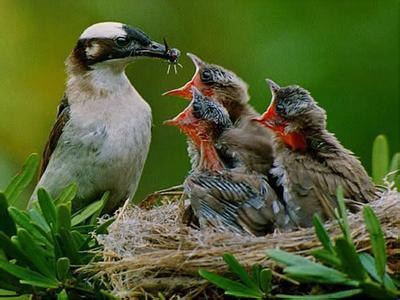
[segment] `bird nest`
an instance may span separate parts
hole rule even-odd
[[[148,295],[157,297],[158,291],[168,298],[179,297],[194,298],[199,295],[214,293],[210,298],[216,299],[217,291],[198,275],[198,269],[203,268],[221,274],[228,270],[221,257],[226,252],[230,252],[245,266],[249,267],[256,263],[269,267],[279,276],[279,267],[266,257],[266,250],[277,248],[309,257],[310,251],[321,247],[312,227],[289,232],[277,232],[261,237],[245,236],[216,229],[200,230],[189,227],[182,223],[184,205],[177,195],[160,197],[163,205],[142,207],[127,205],[120,209],[117,219],[110,228],[108,234],[96,237],[105,248],[101,253],[103,260],[85,267],[84,272],[94,272],[96,277],[101,279],[111,293],[118,297],[126,299],[135,299],[139,296]],[[400,193],[393,191],[388,191],[378,200],[371,204],[381,223],[386,238],[389,268],[393,271],[400,273]],[[349,215],[349,220],[353,239],[359,252],[370,250],[369,236],[361,213]],[[335,221],[326,223],[326,228],[333,238],[342,234]]]

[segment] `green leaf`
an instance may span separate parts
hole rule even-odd
[[[0,192],[0,231],[2,231],[8,236],[10,236],[15,235],[16,231],[16,227],[14,222],[9,213],[8,209],[8,205],[6,197],[3,193]]]
[[[64,255],[70,259],[72,264],[81,264],[81,259],[77,248],[73,239],[70,231],[63,228],[61,229],[60,229],[58,241],[60,245],[62,251]]]
[[[363,214],[366,225],[370,236],[372,251],[374,255],[375,261],[375,266],[378,276],[383,279],[385,272],[387,258],[386,253],[386,248],[384,235],[380,224],[378,219],[372,209],[372,208],[367,205],[363,209]]]
[[[102,207],[95,213],[92,216],[89,223],[93,225],[96,225],[97,223],[97,219],[100,215],[109,198],[110,192],[108,192],[108,191],[104,193],[100,200],[101,202],[102,200]]]
[[[74,230],[70,232],[75,245],[77,249],[81,249],[86,240],[87,239],[91,240],[93,239],[91,235],[86,236],[86,239],[84,235],[75,230]]]
[[[268,294],[271,292],[272,288],[272,272],[271,270],[266,268],[267,269],[263,269],[260,273],[260,286],[261,290],[267,294]]]
[[[389,170],[390,175],[388,176],[388,180],[389,182],[393,182],[398,191],[400,191],[400,152],[396,152],[398,153],[395,153],[392,159]]]
[[[276,295],[276,298],[293,299],[339,299],[351,297],[359,294],[362,293],[362,289],[350,289],[352,290],[348,290],[337,292],[327,294],[313,295],[306,295],[302,296],[294,295],[290,295],[280,294]]]
[[[225,294],[235,296],[239,295],[238,297],[256,298],[257,299],[262,298],[263,294],[253,290],[240,283],[226,278],[211,272],[199,268],[198,274],[221,289],[225,290]]]
[[[257,286],[261,287],[260,286],[260,274],[263,268],[262,267],[260,264],[253,264],[252,267],[252,277],[255,282],[256,282]]]
[[[27,257],[29,257],[33,264],[39,272],[45,275],[49,278],[56,280],[55,276],[54,263],[54,257],[48,257],[54,253],[47,251],[40,247],[27,231],[24,229],[20,228],[17,233],[18,239],[21,245],[23,251]]]
[[[103,234],[107,233],[107,230],[110,225],[114,222],[116,218],[115,217],[108,219],[108,220],[101,224],[95,229],[95,233],[98,234]]]
[[[328,233],[325,228],[320,218],[316,213],[313,217],[313,223],[316,235],[324,248],[326,250],[332,253],[333,254],[335,254],[331,240]]]
[[[42,188],[39,188],[38,193],[37,191],[39,205],[44,217],[51,228],[52,226],[56,226],[56,209],[54,203],[54,201],[47,191]]]
[[[36,173],[39,165],[40,159],[38,154],[34,153],[29,156],[25,162],[23,166],[21,171],[15,176],[5,190],[5,194],[8,200],[10,205],[14,205],[20,195],[28,186],[30,184]]]
[[[27,286],[25,286],[21,285],[18,278],[6,272],[0,268],[0,289],[4,289],[10,291],[14,291],[18,293],[30,293],[31,289]],[[3,295],[0,292],[0,294],[2,297]]]
[[[7,261],[0,259],[0,268],[10,274],[20,279],[20,282],[23,283],[33,285],[37,287],[48,288],[57,288],[60,283],[52,278],[49,278],[38,273],[22,267],[12,264]]]
[[[230,270],[238,276],[244,284],[250,288],[255,290],[259,290],[258,286],[256,284],[249,275],[244,268],[236,259],[232,254],[228,253],[224,253],[223,256],[224,261],[228,264]]]
[[[59,280],[63,280],[66,279],[67,276],[70,268],[70,262],[69,258],[65,257],[62,257],[57,260],[56,269],[57,267],[57,276]]]
[[[82,209],[75,214],[74,215],[71,221],[71,226],[75,226],[83,222],[100,210],[102,209],[103,205],[103,200],[99,200],[97,201],[92,203],[86,207]]]
[[[70,230],[71,228],[71,218],[70,211],[66,204],[61,204],[57,206],[57,232],[60,232],[60,229],[63,228],[67,230]]]
[[[37,210],[37,209],[33,208],[29,210],[28,213],[33,223],[37,224],[40,227],[46,232],[50,232],[51,229],[50,228],[42,214]]]
[[[35,240],[45,245],[50,248],[52,248],[52,246],[47,237],[32,224],[29,214],[14,207],[9,207],[9,209],[8,210],[11,216],[17,224],[18,225],[22,228],[26,229],[33,236]]]
[[[340,267],[340,261],[336,254],[332,254],[330,251],[323,249],[317,249],[310,252],[310,254],[318,260],[322,262],[331,266],[338,267]]]
[[[361,262],[364,268],[372,278],[376,280],[377,282],[382,283],[382,278],[379,277],[376,271],[375,266],[375,260],[372,256],[367,253],[363,252],[365,253],[360,253],[359,256]]]
[[[389,172],[399,172],[400,170],[400,152],[398,152],[393,155],[389,169]]]
[[[305,265],[295,265],[284,268],[284,272],[288,274],[288,276],[303,282],[317,283],[330,284],[344,284],[352,286],[357,286],[357,282],[350,280],[349,279],[346,274],[336,270],[319,264]]]
[[[372,256],[367,253],[364,252],[359,254],[360,259],[363,266],[365,270],[369,273],[371,277],[379,283],[384,285],[387,289],[396,290],[396,286],[393,280],[386,271],[382,283],[382,280],[378,275],[376,272],[375,265],[375,260]]]
[[[387,175],[388,171],[389,163],[389,148],[387,139],[384,135],[380,135],[376,137],[376,138],[373,144],[372,155],[372,176],[375,184],[383,184],[383,178]]]
[[[104,297],[106,298],[104,299],[111,300],[119,300],[121,299],[117,297],[110,292],[103,289],[100,289],[99,294]],[[163,300],[163,296],[160,291],[158,294],[158,295],[160,299],[161,300]],[[164,298],[165,300],[165,297]]]
[[[58,300],[68,300],[69,298],[67,293],[65,289],[63,289],[59,294],[58,292],[57,299]]]
[[[361,282],[360,284],[360,288],[362,288],[364,294],[368,295],[371,298],[376,299],[380,299],[384,300],[389,299],[396,299],[400,295],[397,291],[393,290],[386,289],[386,288],[374,282],[369,281],[367,282]]]
[[[340,186],[338,186],[336,194],[337,194],[338,207],[336,216],[338,220],[338,222],[345,237],[350,243],[352,242],[350,229],[348,221],[347,212],[345,205],[344,199],[343,188]]]
[[[225,291],[225,295],[231,296],[239,298],[243,298],[258,299],[262,300],[262,296],[258,296],[258,295],[253,293],[252,290],[227,290],[229,291]]]
[[[385,273],[383,281],[384,285],[385,288],[389,290],[396,290],[398,291],[397,292],[400,297],[400,290],[397,290],[395,283],[391,277],[390,277],[388,273]]]
[[[315,264],[301,256],[289,253],[288,252],[276,249],[270,249],[266,251],[266,252],[269,257],[281,263],[289,266],[296,265],[304,265]]]
[[[33,266],[33,265],[29,259],[29,258],[25,256],[23,252],[14,244],[8,236],[3,233],[5,232],[0,232],[0,244],[2,249],[4,250],[6,254],[9,259],[15,259],[21,264],[29,266]]]
[[[345,273],[349,275],[350,278],[355,280],[362,281],[366,279],[367,275],[362,265],[353,243],[348,242],[344,237],[338,237],[335,244],[335,249],[338,256],[341,262],[341,268]]]
[[[352,286],[354,286],[356,283],[348,278],[347,275],[341,272],[323,265],[312,262],[301,256],[292,254],[281,250],[274,249],[272,250],[267,250],[267,255],[274,260],[289,266],[283,270],[290,276],[302,281],[324,283],[329,283],[333,284],[340,283],[346,284]]]
[[[57,205],[61,204],[65,204],[69,202],[72,202],[76,196],[78,187],[76,183],[72,183],[66,187],[60,194],[55,201],[56,206]]]

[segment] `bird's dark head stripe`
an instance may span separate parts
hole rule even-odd
[[[92,39],[82,39],[78,40],[77,44],[73,51],[73,54],[77,62],[82,68],[86,70],[90,70],[91,68],[90,66],[96,63],[111,59],[121,58],[125,57],[123,52],[115,47],[115,43],[113,39],[106,39],[94,38]],[[95,55],[88,55],[87,49],[94,46],[96,43],[97,50]]]
[[[150,44],[151,43],[151,39],[145,33],[139,29],[131,27],[127,25],[123,25],[122,27],[125,32],[127,33],[126,38],[128,38],[130,40],[134,40],[138,41],[141,45],[146,46]]]
[[[91,26],[82,34],[75,47],[71,55],[72,68],[76,67],[80,70],[91,70],[95,64],[101,62],[109,60],[141,56],[165,59],[171,62],[177,62],[179,55],[179,50],[175,49],[167,49],[166,45],[161,44],[151,40],[144,32],[136,28],[121,24],[119,27],[113,23],[109,25],[104,23],[99,23],[97,29],[95,25]]]
[[[84,70],[90,70],[88,58],[86,54],[86,49],[88,40],[86,39],[79,39],[74,49],[72,55],[73,60],[74,58],[74,63],[79,67]]]

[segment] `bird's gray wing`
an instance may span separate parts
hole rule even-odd
[[[262,180],[259,176],[255,176],[246,174],[231,173],[215,174],[213,175],[204,173],[202,174],[194,174],[187,179],[189,194],[193,208],[202,223],[202,218],[213,225],[217,220],[223,225],[240,232],[247,231],[259,236],[267,233],[273,231],[274,223],[276,218],[275,213],[283,214],[283,211],[277,211],[272,208],[273,203],[272,199],[277,197],[266,181]]]
[[[192,207],[199,220],[201,226],[206,225],[210,225],[218,227],[223,227],[229,230],[237,232],[244,232],[241,226],[236,222],[237,214],[237,210],[245,200],[256,196],[253,190],[248,184],[233,182],[224,176],[220,175],[204,173],[194,173],[187,178],[185,182],[185,189],[188,193]]]
[[[57,145],[59,139],[63,131],[65,124],[69,121],[70,117],[70,109],[67,96],[64,94],[61,101],[60,105],[58,107],[57,114],[57,118],[55,123],[50,133],[48,141],[43,152],[39,175],[39,179],[42,176],[48,164],[52,154]]]
[[[321,218],[326,219],[334,218],[334,210],[337,205],[335,194],[336,190],[330,191],[331,185],[336,184],[336,180],[338,177],[321,164],[310,159],[303,161],[293,161],[293,168],[287,169],[288,175],[287,177],[290,183],[292,196],[286,199],[289,211],[298,224],[305,226],[311,226],[314,213],[319,214]]]

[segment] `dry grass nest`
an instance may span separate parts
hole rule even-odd
[[[159,291],[168,298],[190,298],[201,297],[206,293],[215,293],[211,298],[216,299],[217,291],[198,275],[198,268],[204,268],[221,274],[228,270],[221,256],[226,252],[230,252],[244,265],[249,267],[255,263],[259,263],[279,273],[279,267],[266,257],[266,250],[276,248],[307,256],[309,252],[321,246],[314,233],[313,227],[289,232],[276,232],[263,237],[246,236],[214,229],[209,229],[200,231],[182,224],[184,205],[177,195],[161,197],[162,205],[151,207],[148,202],[145,208],[126,204],[118,213],[117,219],[111,226],[108,234],[96,237],[105,248],[101,253],[103,260],[87,266],[81,271],[92,272],[105,283],[110,292],[119,298],[132,299],[142,295],[156,296]],[[380,199],[370,204],[379,218],[386,238],[390,272],[400,273],[400,193],[392,190],[384,193]],[[361,212],[349,216],[351,231],[358,251],[368,251],[370,246],[368,233]],[[334,220],[325,224],[332,237],[340,235],[340,229]]]

